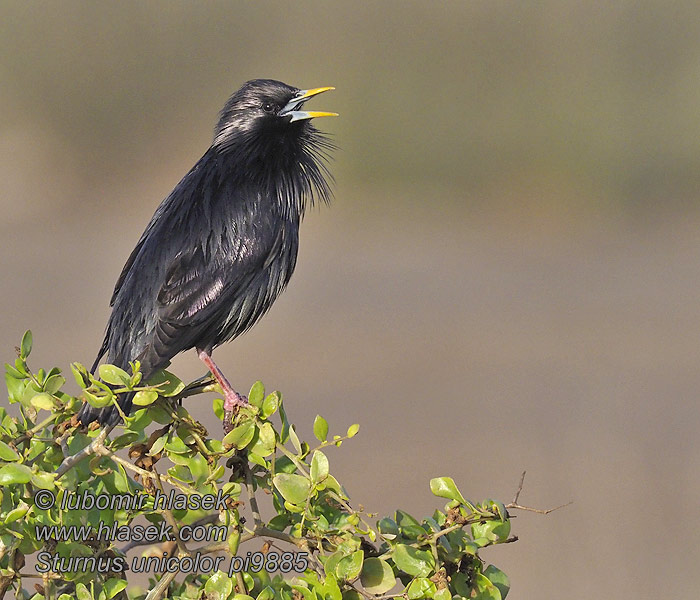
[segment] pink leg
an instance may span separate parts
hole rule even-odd
[[[247,398],[237,393],[232,387],[222,372],[215,363],[210,355],[204,350],[197,349],[199,358],[203,361],[217,381],[222,389],[224,396],[224,420],[223,425],[225,433],[232,429],[232,420],[236,406],[243,406],[248,404]]]

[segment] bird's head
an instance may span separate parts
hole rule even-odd
[[[331,87],[324,87],[302,90],[274,80],[258,79],[245,83],[228,101],[221,112],[219,121],[215,129],[214,146],[224,150],[230,147],[242,144],[256,144],[268,142],[275,146],[301,138],[316,130],[310,125],[310,120],[317,117],[337,116],[337,113],[301,110],[305,102],[320,93],[335,89]]]
[[[278,81],[267,79],[256,79],[246,83],[232,95],[222,110],[214,134],[213,150],[226,155],[249,175],[269,179],[279,179],[291,189],[286,193],[296,195],[314,190],[326,201],[330,194],[326,180],[331,178],[325,164],[333,144],[310,123],[316,117],[337,116],[334,112],[304,111],[304,104],[311,98],[334,87],[324,87],[302,90]]]

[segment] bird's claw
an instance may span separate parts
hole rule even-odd
[[[248,405],[248,401],[247,397],[232,390],[232,394],[225,394],[224,408],[223,429],[225,434],[229,433],[233,428],[233,423],[234,419],[237,414],[240,407]]]

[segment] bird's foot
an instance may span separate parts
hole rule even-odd
[[[224,414],[223,427],[226,434],[233,429],[233,421],[238,411],[239,407],[247,405],[248,401],[246,397],[237,393],[206,350],[198,349],[198,354],[201,360],[203,361],[219,384],[224,395]]]
[[[225,435],[233,429],[233,421],[240,407],[248,405],[248,401],[247,397],[237,393],[236,391],[231,388],[224,392],[225,397],[224,402],[224,410],[223,427]]]

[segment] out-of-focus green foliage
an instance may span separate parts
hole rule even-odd
[[[478,504],[466,500],[451,477],[438,477],[429,482],[432,493],[449,501],[444,508],[421,520],[401,510],[379,519],[352,504],[342,485],[331,475],[327,450],[357,435],[360,426],[352,424],[344,435],[329,435],[329,423],[319,415],[313,423],[315,442],[302,441],[286,413],[280,392],[266,393],[262,383],[256,382],[249,393],[249,405],[238,412],[231,431],[220,440],[211,436],[176,400],[211,388],[208,380],[186,385],[164,370],[144,384],[136,362],[129,373],[112,365],[101,366],[98,379],[76,362],[70,367],[82,392],[76,397],[61,390],[66,381],[58,369],[32,371],[27,362],[33,342],[29,331],[23,339],[14,365],[5,365],[9,401],[19,406],[19,417],[12,417],[0,407],[0,594],[13,589],[16,598],[99,599],[121,598],[226,599],[336,600],[383,597],[496,600],[507,597],[509,578],[493,565],[486,565],[478,554],[483,547],[510,541],[510,519],[503,504],[489,500]],[[98,428],[77,427],[74,415],[82,399],[103,407],[124,391],[136,391],[134,413],[103,442]],[[151,557],[150,592],[129,585],[129,573],[141,570]],[[147,549],[129,561],[125,543]],[[39,572],[25,566],[25,558],[34,555]],[[155,499],[165,494],[183,501],[170,504]],[[26,576],[43,575],[34,591],[25,589],[37,581]],[[214,400],[214,411],[222,417],[222,400]],[[113,453],[127,448],[131,461]],[[134,502],[103,506],[115,498]],[[240,510],[248,507],[253,517],[243,518]],[[159,531],[157,539],[147,537],[144,531]],[[64,462],[82,451],[83,460]],[[251,549],[244,555],[241,545]]]

